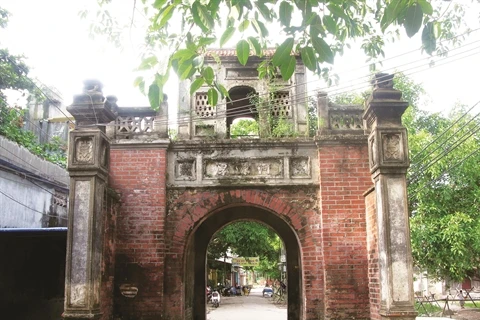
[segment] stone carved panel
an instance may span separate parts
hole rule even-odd
[[[198,136],[211,136],[215,135],[215,129],[214,125],[196,125],[195,128],[195,135]]]
[[[291,158],[290,163],[290,174],[292,178],[311,178],[310,159],[307,157],[298,157],[296,158]]]
[[[363,121],[361,113],[347,112],[335,112],[330,114],[330,126],[332,130],[363,130]]]
[[[176,162],[175,167],[175,179],[178,180],[196,180],[196,171],[195,169],[196,161],[192,159],[188,160],[181,160]]]
[[[205,160],[203,164],[204,169],[203,174],[204,178],[209,179],[235,178],[239,177],[262,178],[280,178],[284,176],[283,167],[283,159],[267,159],[255,159],[243,160],[233,159],[211,160]]]
[[[383,134],[382,137],[383,151],[383,155],[384,161],[403,161],[403,150],[402,139],[401,134],[397,133],[389,133],[387,134]]]
[[[73,223],[74,226],[72,234],[71,254],[72,260],[70,274],[70,304],[73,306],[82,306],[86,305],[87,269],[88,271],[87,263],[88,233],[89,223],[90,201],[91,188],[90,181],[86,180],[77,180],[75,184]]]
[[[258,79],[258,73],[257,69],[253,68],[227,68],[226,71],[226,79],[228,80],[249,79]]]
[[[75,162],[79,164],[93,164],[94,162],[93,143],[94,145],[92,137],[78,137],[75,141]]]

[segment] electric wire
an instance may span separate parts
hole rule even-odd
[[[64,220],[68,220],[68,218],[53,215],[45,213],[30,207],[16,199],[10,195],[7,194],[0,190],[0,194],[2,194],[7,198],[28,209],[32,211],[44,215],[42,216],[46,216],[50,217]]]
[[[18,74],[18,76],[23,77],[33,85],[38,91],[42,93],[43,96],[63,114],[68,121],[74,125],[75,125],[75,123],[62,109],[58,107],[54,101],[30,78],[24,75]],[[10,57],[6,56],[6,58],[11,64],[15,66],[26,74],[28,74],[27,70],[13,61]],[[42,83],[45,87],[49,87],[47,86]],[[37,79],[37,81],[41,82]]]

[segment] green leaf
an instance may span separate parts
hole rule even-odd
[[[196,24],[205,32],[211,31],[214,27],[214,21],[210,14],[209,13],[207,8],[199,3],[198,1],[195,1],[192,6],[192,15]]]
[[[294,43],[294,39],[292,38],[287,38],[276,50],[272,58],[272,62],[274,66],[279,66],[287,62],[292,52],[293,47]]]
[[[260,56],[262,52],[261,50],[261,46],[257,38],[253,37],[248,37],[248,40],[250,44],[254,49],[255,55]]]
[[[220,40],[220,47],[223,47],[231,38],[235,32],[235,28],[233,27],[228,27],[224,32],[221,37]]]
[[[151,57],[144,58],[138,68],[138,70],[145,70],[152,69],[157,63],[158,65],[158,58],[155,56],[149,56]]]
[[[319,58],[320,62],[324,61],[333,64],[334,60],[334,55],[329,46],[324,40],[318,37],[311,36],[313,37],[311,37],[312,44],[316,52],[319,54]]]
[[[400,15],[400,13],[406,9],[407,7],[407,2],[404,0],[392,0],[386,8],[384,12],[384,16],[382,17],[380,25],[381,25],[381,31],[385,31],[390,24],[397,20]]]
[[[258,10],[264,18],[265,20],[270,22],[272,20],[271,15],[271,11],[265,4],[260,1],[256,1],[255,4]]]
[[[422,24],[423,18],[423,12],[422,7],[416,4],[414,4],[408,8],[406,14],[404,25],[407,34],[410,38],[418,32]]]
[[[335,21],[331,16],[327,15],[326,14],[323,18],[323,22],[328,32],[334,35],[337,33],[337,25]]]
[[[179,59],[180,60],[184,60],[193,58],[196,54],[196,52],[192,50],[188,49],[181,49],[179,50],[173,54],[172,59],[175,60]]]
[[[305,47],[300,50],[302,60],[305,65],[309,70],[314,71],[316,70],[316,59],[314,49],[310,47]]]
[[[284,26],[289,27],[291,22],[292,14],[293,10],[293,6],[285,1],[282,1],[279,8],[280,21]]]
[[[423,31],[422,32],[422,43],[424,48],[426,52],[430,55],[436,50],[436,38],[434,29],[434,25],[432,22],[428,22],[424,27]]]
[[[431,4],[428,1],[424,0],[417,0],[417,2],[421,7],[423,11],[426,15],[432,15],[433,13],[433,8]]]
[[[204,56],[202,55],[198,55],[200,56],[196,56],[192,61],[194,67],[199,67],[203,66],[204,60]]]
[[[246,65],[246,63],[247,63],[250,51],[250,47],[249,43],[245,40],[241,40],[237,43],[236,50],[237,56],[239,61],[242,65]]]
[[[172,16],[174,12],[174,10],[176,6],[172,4],[173,5],[169,5],[159,16],[157,20],[158,24],[158,28],[162,28],[165,26]]]
[[[202,87],[205,82],[205,80],[203,78],[199,77],[191,84],[190,89],[190,95],[194,95],[192,94],[198,90],[198,89]]]
[[[158,110],[159,107],[161,102],[160,95],[161,93],[163,97],[162,89],[158,86],[157,82],[153,82],[149,87],[148,96],[150,104],[150,105],[154,110]]]
[[[269,33],[268,30],[262,22],[257,20],[258,19],[252,19],[251,21],[255,31],[262,37],[268,37]]]
[[[295,70],[296,60],[294,56],[289,56],[287,60],[286,58],[285,60],[280,67],[280,70],[283,80],[286,81],[292,76]]]
[[[345,20],[350,20],[348,16],[345,14],[345,10],[335,4],[331,3],[330,2],[327,6],[328,9],[333,16],[339,17]]]
[[[154,8],[159,9],[163,7],[163,5],[168,1],[166,0],[155,0],[155,1],[153,5]]]
[[[184,80],[190,77],[195,71],[195,70],[193,67],[193,61],[189,59],[190,60],[183,60],[179,62],[177,73],[178,75],[180,80]]]
[[[207,84],[212,85],[214,78],[214,72],[211,66],[207,67],[203,70],[202,75],[207,83]]]
[[[201,37],[198,41],[198,45],[201,46],[206,46],[216,42],[217,39],[213,37]]]
[[[216,89],[212,88],[210,88],[207,93],[207,98],[208,104],[212,106],[216,106],[218,101],[218,93]]]
[[[225,97],[229,97],[229,94],[225,87],[223,85],[216,83],[215,82],[215,86],[220,93],[221,95],[222,100]]]
[[[244,32],[247,28],[248,30],[249,24],[250,26],[250,21],[246,19],[243,21],[242,21],[238,27],[238,29],[240,32]]]

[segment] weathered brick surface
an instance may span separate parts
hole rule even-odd
[[[367,223],[366,204],[364,194],[372,185],[368,165],[367,146],[332,145],[319,148],[320,181],[318,186],[274,188],[270,186],[251,188],[167,189],[165,182],[166,166],[166,149],[115,149],[111,151],[111,184],[121,195],[121,207],[117,222],[115,283],[117,287],[122,283],[131,283],[139,286],[138,296],[132,301],[116,293],[116,313],[125,317],[134,313],[137,319],[183,319],[191,310],[186,305],[184,280],[187,243],[196,228],[209,216],[229,207],[244,206],[261,208],[283,218],[296,233],[300,250],[305,305],[300,307],[305,310],[304,319],[368,319],[373,308],[371,304],[374,299],[369,299],[369,284],[375,276],[367,250],[367,232],[373,231]]]
[[[115,300],[116,306],[115,311],[117,315],[127,318],[133,313],[137,314],[136,319],[159,319],[162,314],[163,271],[164,261],[164,225],[166,209],[166,187],[165,183],[166,175],[166,149],[136,149],[130,148],[128,149],[112,149],[110,156],[110,184],[121,196],[120,200],[121,206],[117,221],[115,282],[116,288]],[[137,296],[134,300],[123,297],[117,289],[123,283],[129,283],[139,288]]]
[[[323,243],[323,249],[325,280],[325,319],[365,319],[370,318],[368,287],[368,266],[366,244],[367,238],[366,231],[365,200],[363,194],[372,184],[369,172],[367,146],[345,146],[322,146],[319,151],[320,171],[320,211],[321,221],[318,227],[321,232],[320,238]]]

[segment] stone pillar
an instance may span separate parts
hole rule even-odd
[[[326,92],[321,91],[317,93],[317,106],[318,124],[318,128],[317,135],[321,135],[326,130],[330,129],[329,120],[328,109],[328,105],[329,101],[328,96]]]
[[[363,116],[370,131],[369,140],[369,150],[370,168],[375,187],[377,206],[378,245],[380,288],[380,313],[381,319],[415,319],[417,313],[414,308],[413,277],[406,184],[406,171],[409,166],[407,138],[407,132],[401,121],[401,116],[409,104],[401,100],[402,92],[393,89],[393,75],[377,74],[374,80],[374,89],[371,96],[367,102],[367,108]]]
[[[68,223],[66,269],[65,292],[65,300],[63,317],[67,319],[99,319],[102,314],[100,297],[102,288],[102,269],[104,230],[104,200],[108,177],[109,142],[104,132],[105,128],[101,124],[111,122],[115,117],[101,91],[101,83],[94,81],[86,81],[85,85],[84,94],[75,97],[72,105],[66,109],[75,117],[76,128],[70,132],[68,160],[68,169],[70,176],[70,194],[68,212]]]

